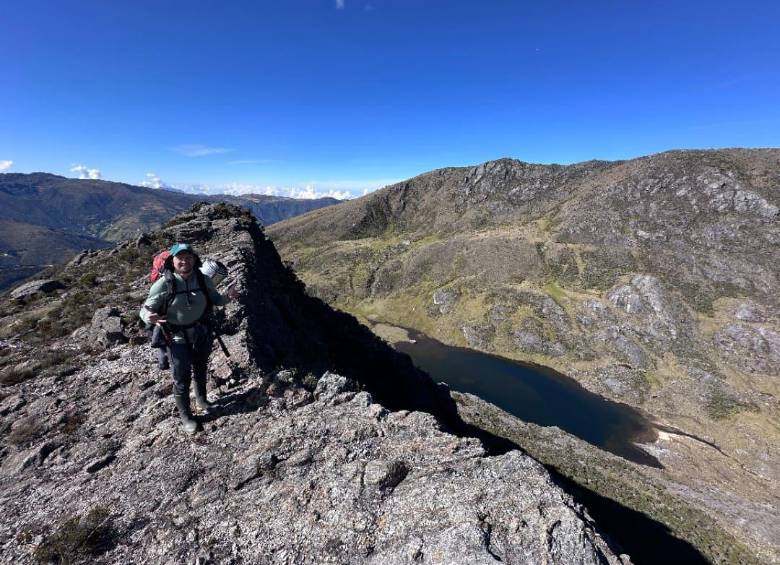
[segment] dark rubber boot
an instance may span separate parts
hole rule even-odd
[[[189,434],[195,434],[198,426],[197,423],[193,418],[190,408],[189,395],[186,396],[174,394],[175,401],[180,417],[182,423],[182,427],[185,432]]]
[[[206,375],[194,378],[195,383],[195,401],[197,409],[203,412],[208,413],[213,405],[207,399],[207,390]]]

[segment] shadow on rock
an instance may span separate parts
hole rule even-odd
[[[596,493],[565,477],[552,468],[547,466],[548,471],[556,484],[568,493],[579,503],[585,506],[602,531],[607,534],[606,540],[615,553],[629,553],[634,564],[666,564],[672,562],[691,564],[706,564],[710,562],[691,544],[674,536],[666,526],[642,513],[629,508]]]

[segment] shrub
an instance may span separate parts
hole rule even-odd
[[[68,435],[75,433],[82,425],[86,421],[86,417],[82,414],[75,413],[77,414],[68,414],[64,416],[60,423],[60,428],[62,432]]]
[[[11,431],[7,434],[6,439],[10,444],[21,446],[29,444],[45,432],[45,426],[36,417],[28,416],[15,421],[13,425]]]
[[[0,383],[5,386],[19,384],[33,378],[35,376],[35,372],[32,367],[27,366],[23,367],[17,366],[7,367],[0,372]]]
[[[97,280],[98,276],[96,272],[88,272],[81,276],[78,281],[80,286],[89,288],[93,287],[97,284]]]
[[[40,563],[73,563],[87,560],[106,552],[113,547],[115,534],[110,522],[110,515],[107,509],[103,507],[95,507],[83,517],[76,516],[66,519],[53,535],[45,537],[35,550],[34,556]]]
[[[138,250],[130,247],[126,247],[119,252],[118,256],[121,261],[132,264],[138,260],[140,254],[139,254]]]

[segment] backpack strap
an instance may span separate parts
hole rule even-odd
[[[165,317],[170,306],[175,299],[176,293],[176,281],[172,270],[166,268],[163,271],[163,276],[165,280],[166,290],[166,297],[161,314],[164,318]]]
[[[176,279],[172,270],[166,269],[163,272],[166,285],[166,297],[161,314],[164,318],[167,314],[168,309],[175,299],[176,294],[189,292],[189,290],[177,291],[177,286]],[[206,301],[206,308],[201,319],[205,318],[211,315],[213,308],[213,303],[205,280],[205,276],[199,269],[195,269],[196,278],[199,288],[193,290],[199,290],[204,294]]]

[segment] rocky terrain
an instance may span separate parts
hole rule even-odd
[[[780,560],[779,416],[780,333],[778,267],[780,257],[780,150],[675,151],[623,162],[594,161],[567,166],[531,164],[505,159],[472,167],[441,169],[409,180],[332,209],[324,209],[274,225],[268,230],[283,256],[316,295],[366,321],[386,322],[420,331],[443,342],[547,366],[576,379],[591,391],[639,408],[654,417],[659,433],[656,456],[666,469],[648,480],[715,522],[761,560]],[[700,548],[720,542],[715,538],[696,541],[661,503],[642,504],[603,484],[599,492],[652,515]],[[533,441],[506,423],[491,430],[513,439],[528,449],[542,445],[540,429]],[[586,485],[588,476],[568,465],[569,478]],[[549,463],[561,458],[551,450]]]
[[[0,554],[3,562],[286,563],[632,563],[622,552],[640,537],[610,537],[539,463],[509,443],[462,420],[446,388],[435,384],[354,319],[308,295],[249,213],[224,205],[202,205],[168,223],[162,231],[122,243],[113,249],[84,253],[44,282],[0,303],[0,503]],[[211,359],[213,413],[200,417],[204,431],[192,437],[182,433],[172,404],[170,375],[158,371],[136,314],[148,288],[145,275],[152,253],[176,240],[191,240],[203,255],[221,258],[231,271],[223,285],[236,283],[242,298],[218,312],[216,323],[232,356],[215,351]]]
[[[44,173],[23,174],[8,173],[0,175],[0,291],[51,264],[61,264],[83,249],[110,247],[113,243],[159,227],[177,213],[187,210],[197,201],[226,202],[249,208],[264,225],[339,202],[331,198],[306,200],[260,195],[231,196],[227,195],[199,196],[173,191],[155,189],[99,180],[77,180]]]

